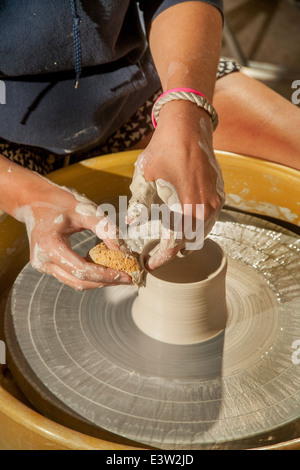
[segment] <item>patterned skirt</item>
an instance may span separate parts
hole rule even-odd
[[[76,153],[66,157],[53,154],[43,149],[30,146],[24,146],[1,139],[0,140],[0,154],[28,169],[44,175],[70,164],[76,163],[85,159],[112,153],[121,152],[129,149],[139,142],[154,130],[151,118],[153,104],[162,92],[161,88],[141,107],[135,113],[128,122],[115,132],[104,142],[89,151]],[[225,58],[221,58],[218,65],[217,79],[240,70],[240,66],[234,61]]]

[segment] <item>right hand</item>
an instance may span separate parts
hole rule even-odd
[[[217,219],[225,201],[224,186],[221,169],[213,150],[212,127],[210,118],[206,111],[189,102],[183,101],[175,101],[164,106],[161,111],[158,125],[149,144],[139,157],[135,165],[135,171],[130,189],[132,193],[127,215],[128,225],[135,223],[135,218],[139,219],[141,213],[151,214],[151,204],[158,201],[169,207],[177,216],[177,225],[171,230],[162,228],[160,241],[145,260],[147,269],[154,270],[166,263],[179,254],[186,255],[192,250],[201,248],[205,237],[209,234]],[[198,227],[196,233],[196,242],[189,236],[193,230],[186,229],[185,220],[188,227]],[[203,208],[203,212],[197,212],[197,205]]]

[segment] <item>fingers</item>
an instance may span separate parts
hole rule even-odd
[[[202,248],[204,240],[204,209],[203,205],[198,205],[195,216],[193,213],[191,203],[184,206],[184,212],[182,215],[181,205],[178,211],[169,212],[172,217],[172,224],[162,225],[161,230],[161,236],[159,244],[150,252],[146,261],[146,267],[151,270],[154,270],[172,259],[176,256],[182,257]],[[174,204],[172,208],[174,209]]]
[[[160,178],[160,179],[156,180],[156,187],[157,193],[162,202],[167,205],[170,210],[183,214],[182,206],[176,189],[172,184]]]
[[[169,232],[169,238],[161,238],[157,246],[150,252],[145,261],[146,268],[151,271],[156,269],[169,261],[175,257],[180,251],[184,245],[184,239],[177,239],[174,232]]]
[[[178,195],[174,186],[166,181],[159,179],[154,182],[147,182],[142,173],[141,168],[138,164],[136,168],[133,180],[130,188],[132,193],[132,197],[130,201],[126,220],[129,225],[143,225],[148,221],[150,213],[153,217],[152,208],[155,201],[162,203],[165,207],[162,208],[162,225],[159,244],[151,251],[146,261],[146,265],[149,270],[153,270],[175,257],[184,245],[184,241],[182,238],[182,207]],[[173,222],[171,225],[171,214],[177,214],[173,218]]]
[[[31,204],[30,213],[25,221],[30,241],[31,251],[31,265],[41,272],[49,273],[68,285],[77,289],[88,289],[108,285],[132,284],[132,279],[128,274],[91,263],[83,259],[80,255],[73,251],[69,245],[69,237],[74,233],[79,232],[85,229],[93,231],[100,238],[104,241],[109,248],[130,252],[123,239],[115,223],[108,218],[101,208],[84,196],[76,192],[55,186],[50,188],[54,193],[53,199],[55,204],[44,202]]]
[[[123,235],[117,225],[115,221],[111,220],[109,216],[105,214],[101,206],[97,207],[94,203],[90,202],[90,203],[94,208],[94,212],[90,211],[86,211],[86,214],[81,213],[80,220],[80,228],[90,230],[97,235],[97,237],[103,241],[109,249],[118,250],[131,254],[130,248],[126,245]]]
[[[55,276],[59,280],[76,289],[89,289],[99,287],[106,285],[132,284],[132,279],[128,274],[118,271],[100,266],[86,261],[70,248],[67,242],[58,237],[52,241],[52,249],[46,251],[40,248],[38,244],[34,246],[31,263],[33,267],[42,272],[48,273]]]
[[[163,204],[162,216],[161,235],[159,244],[150,252],[147,260],[146,261],[146,265],[149,270],[153,270],[164,264],[174,258],[184,246],[183,231],[183,213],[182,208],[176,189],[172,184],[167,182],[162,179],[158,179],[155,183],[156,187],[156,191]]]
[[[52,276],[62,283],[78,291],[88,290],[105,287],[106,286],[111,286],[118,285],[117,283],[113,283],[107,284],[99,282],[88,281],[80,280],[71,275],[64,270],[60,267],[54,264],[50,263],[45,263],[43,272]]]
[[[130,188],[132,195],[129,204],[126,221],[130,225],[138,223],[141,224],[145,223],[148,219],[151,209],[151,205],[155,202],[157,195],[156,186],[154,182],[147,182],[144,177],[143,172],[141,171],[139,166],[136,166],[135,172]]]

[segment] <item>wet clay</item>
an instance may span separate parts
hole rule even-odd
[[[181,258],[177,257],[165,265],[146,275],[145,286],[139,289],[138,296],[133,305],[132,311],[133,319],[141,331],[153,338],[167,343],[178,344],[192,344],[209,339],[223,331],[226,325],[227,314],[225,281],[227,265],[227,260],[220,246],[208,237],[205,241],[203,248],[194,252],[188,256]],[[151,246],[147,245],[146,250],[151,250]],[[142,255],[142,262],[145,255],[145,249]]]

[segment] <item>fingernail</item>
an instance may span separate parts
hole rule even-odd
[[[120,275],[119,279],[117,281],[118,283],[127,284],[132,284],[132,278],[130,276],[126,275],[124,276]]]
[[[156,269],[155,261],[154,259],[149,257],[147,261],[145,263],[145,267],[150,273]]]
[[[132,254],[132,251],[128,246],[124,240],[119,240],[119,249],[120,251],[128,254]]]
[[[149,264],[151,260],[151,259],[150,255],[147,255],[144,260],[144,265],[146,269],[146,270],[150,271],[152,270],[150,265]]]

